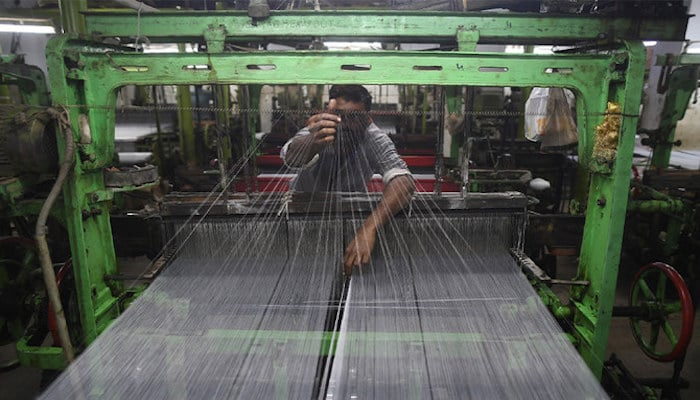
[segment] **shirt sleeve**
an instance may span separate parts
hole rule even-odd
[[[386,133],[382,132],[379,128],[375,127],[369,131],[372,138],[375,167],[382,176],[385,185],[398,176],[407,175],[412,176],[406,164],[399,156],[393,143]]]
[[[310,132],[307,128],[303,128],[303,129],[296,133],[295,136],[290,139],[285,143],[280,152],[280,156],[287,167],[294,169],[306,169],[311,167],[316,164],[319,158],[318,154],[314,155],[314,156],[308,163],[301,167],[294,167],[288,164],[286,157],[288,149],[292,141],[298,138],[298,137],[302,137],[306,136],[310,134]]]

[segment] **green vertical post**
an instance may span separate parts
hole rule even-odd
[[[166,157],[165,152],[163,140],[163,136],[160,118],[160,113],[158,109],[158,105],[157,86],[151,86],[153,100],[157,139],[156,144],[156,159],[160,161],[159,169],[159,173],[164,176],[166,172],[164,169],[164,162]],[[139,87],[140,89],[145,87]]]
[[[0,85],[0,104],[7,104],[11,103],[10,94],[10,93],[8,85]],[[0,45],[0,54],[2,54],[2,48]],[[0,60],[1,64],[2,60]]]
[[[677,124],[684,116],[691,96],[695,91],[697,87],[698,75],[698,65],[687,65],[676,68],[671,74],[669,84],[669,88],[665,100],[658,129],[653,134],[654,147],[651,162],[652,166],[659,169],[664,169],[668,167],[673,146]]]
[[[114,149],[115,93],[111,92],[107,102],[102,102],[104,97],[97,98],[83,92],[82,85],[70,85],[66,77],[69,73],[63,49],[69,37],[64,36],[51,39],[47,45],[47,63],[52,90],[53,104],[58,108],[66,104],[88,104],[101,106],[92,108],[74,107],[69,109],[69,117],[74,130],[76,146],[75,165],[65,182],[63,190],[63,200],[66,226],[69,236],[82,336],[75,341],[78,348],[91,343],[119,313],[117,298],[105,281],[105,276],[116,274],[117,267],[110,221],[111,202],[98,199],[92,193],[105,188],[103,170],[111,163]],[[80,138],[78,120],[80,113],[88,117],[91,134],[89,138]],[[63,135],[56,135],[61,159],[66,145]],[[93,93],[99,97],[104,93]]]
[[[424,93],[422,106],[421,119],[421,130],[420,134],[422,135],[426,135],[427,133],[427,118],[429,109],[429,105],[428,94],[425,86],[423,94]]]
[[[10,93],[8,85],[0,85],[0,104],[11,104]]]
[[[464,117],[462,110],[462,87],[458,86],[451,86],[446,88],[446,101],[448,117],[455,116],[459,116]],[[449,157],[455,161],[459,158],[459,151],[463,143],[463,135],[461,133],[455,133],[451,136],[450,151]],[[464,123],[466,123],[465,119]]]
[[[249,118],[248,119],[250,128],[248,133],[251,139],[251,143],[253,147],[256,145],[256,139],[255,135],[257,130],[258,122],[260,116],[259,112],[261,111],[259,108],[261,95],[262,85],[249,85],[248,96],[249,94],[249,114],[248,112]]]
[[[411,99],[412,109],[411,119],[410,124],[411,134],[416,134],[417,125],[418,107],[417,103],[418,103],[418,85],[411,85],[408,90],[408,94]]]
[[[198,163],[195,147],[195,138],[192,111],[192,104],[189,85],[177,85],[178,122],[179,140],[182,161],[189,165]]]
[[[521,116],[519,117],[519,121],[517,137],[519,139],[525,139],[525,104],[530,95],[532,91],[532,87],[521,87],[521,93],[522,99],[520,112],[522,112]],[[534,54],[534,45],[525,45],[524,48],[524,54]]]
[[[195,145],[195,131],[193,121],[192,102],[189,85],[178,85],[177,89],[178,119],[179,141],[182,160],[186,165],[197,165],[198,163]],[[185,44],[178,44],[178,49],[181,54],[185,52]]]
[[[585,206],[588,194],[590,179],[590,175],[587,162],[582,162],[585,160],[580,160],[576,165],[576,169],[574,182],[575,182],[572,192],[572,200],[569,205],[569,213],[579,215],[585,212]],[[582,107],[578,106],[584,100],[579,97],[580,93],[576,93],[577,99],[576,116],[579,129],[579,143],[587,139],[587,132],[582,131],[580,127],[583,120],[592,123],[595,121],[589,121],[590,117],[584,114]],[[586,154],[590,154],[591,146],[587,144],[583,145],[588,147]],[[583,146],[580,143],[579,149]],[[593,123],[589,126],[595,126]],[[578,154],[582,153],[580,149]]]
[[[312,111],[318,111],[323,109],[323,102],[324,86],[326,85],[315,85],[316,89],[315,98],[315,104],[316,108]]]
[[[249,147],[246,151],[246,154],[250,154],[250,158],[248,162],[252,165],[251,178],[254,192],[258,190],[256,178],[258,174],[256,160],[257,150],[255,154],[251,154],[252,150],[257,148],[257,139],[255,135],[257,130],[258,122],[260,115],[259,107],[261,95],[262,85],[249,85],[248,90],[248,103],[247,122],[246,126],[248,127]],[[303,106],[303,102],[299,105]]]
[[[230,95],[230,85],[213,85],[216,111],[215,111],[217,130],[217,151],[221,185],[222,189],[228,187],[227,167],[232,157],[231,138],[230,112],[231,108]]]
[[[615,63],[618,69],[627,66],[624,75],[610,82],[607,100],[621,105],[621,121],[616,152],[613,158],[606,159],[592,152],[593,144],[586,140],[580,147],[588,156],[583,158],[592,171],[586,213],[586,219],[577,278],[590,281],[590,287],[571,289],[571,296],[574,307],[574,334],[579,342],[579,349],[583,358],[597,377],[601,376],[615,295],[618,269],[629,189],[629,181],[643,81],[646,56],[645,49],[641,42],[626,42],[628,52],[626,59],[618,59]],[[602,103],[591,105],[594,111],[606,108]],[[595,129],[596,124],[591,124],[588,129]],[[596,136],[588,134],[588,138],[592,139]]]
[[[479,39],[479,32],[476,30],[467,30],[460,28],[457,33],[458,52],[475,52]],[[459,158],[460,149],[467,139],[466,135],[469,131],[472,119],[463,114],[464,130],[465,134],[456,134],[451,138],[450,157],[455,159]],[[451,88],[447,93],[448,115],[461,111],[462,89],[461,88]],[[466,87],[466,93],[464,94],[465,104],[469,96],[473,96],[473,87]],[[465,155],[465,159],[459,161],[468,163],[468,149],[466,146],[463,150]],[[473,111],[466,103],[464,107],[467,113]],[[463,165],[463,174],[466,175],[466,169],[469,165]]]
[[[87,10],[87,0],[65,0],[60,2],[59,2],[61,9],[61,20],[64,33],[74,33],[85,34],[87,30],[84,16],[80,13]]]

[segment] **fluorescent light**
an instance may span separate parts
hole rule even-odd
[[[523,54],[525,49],[524,50],[524,46],[520,45],[506,45],[505,49],[505,53],[514,54]]]
[[[652,47],[656,45],[657,43],[657,41],[643,41],[644,46],[647,47]]]
[[[533,46],[533,54],[546,54],[544,55],[554,54],[553,50],[553,46],[546,46],[541,45],[537,46]]]
[[[14,24],[0,23],[0,33],[24,33],[47,34],[56,34],[54,26],[44,25],[34,25]]]
[[[330,41],[328,42],[324,42],[324,45],[330,50],[374,50],[381,49],[381,42],[342,42]]]
[[[143,44],[143,53],[179,53],[179,45],[177,44],[147,43]],[[192,46],[188,45],[184,47],[186,53],[194,53],[196,49]]]

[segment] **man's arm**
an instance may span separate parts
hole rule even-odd
[[[301,168],[309,163],[313,159],[314,155],[318,154],[319,150],[318,146],[314,144],[314,138],[312,134],[306,135],[299,135],[293,138],[288,145],[284,159],[285,163],[290,167],[295,168]]]
[[[354,239],[346,249],[344,257],[344,265],[346,274],[350,273],[353,266],[359,266],[368,263],[376,240],[377,230],[391,220],[395,214],[408,205],[415,190],[415,185],[412,175],[398,175],[390,181],[384,189],[382,199],[379,205],[365,221],[362,226],[357,232]]]

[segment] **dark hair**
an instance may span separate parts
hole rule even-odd
[[[342,99],[356,103],[363,103],[365,111],[371,111],[372,98],[366,88],[360,85],[333,85],[329,91],[329,99],[342,98]]]

